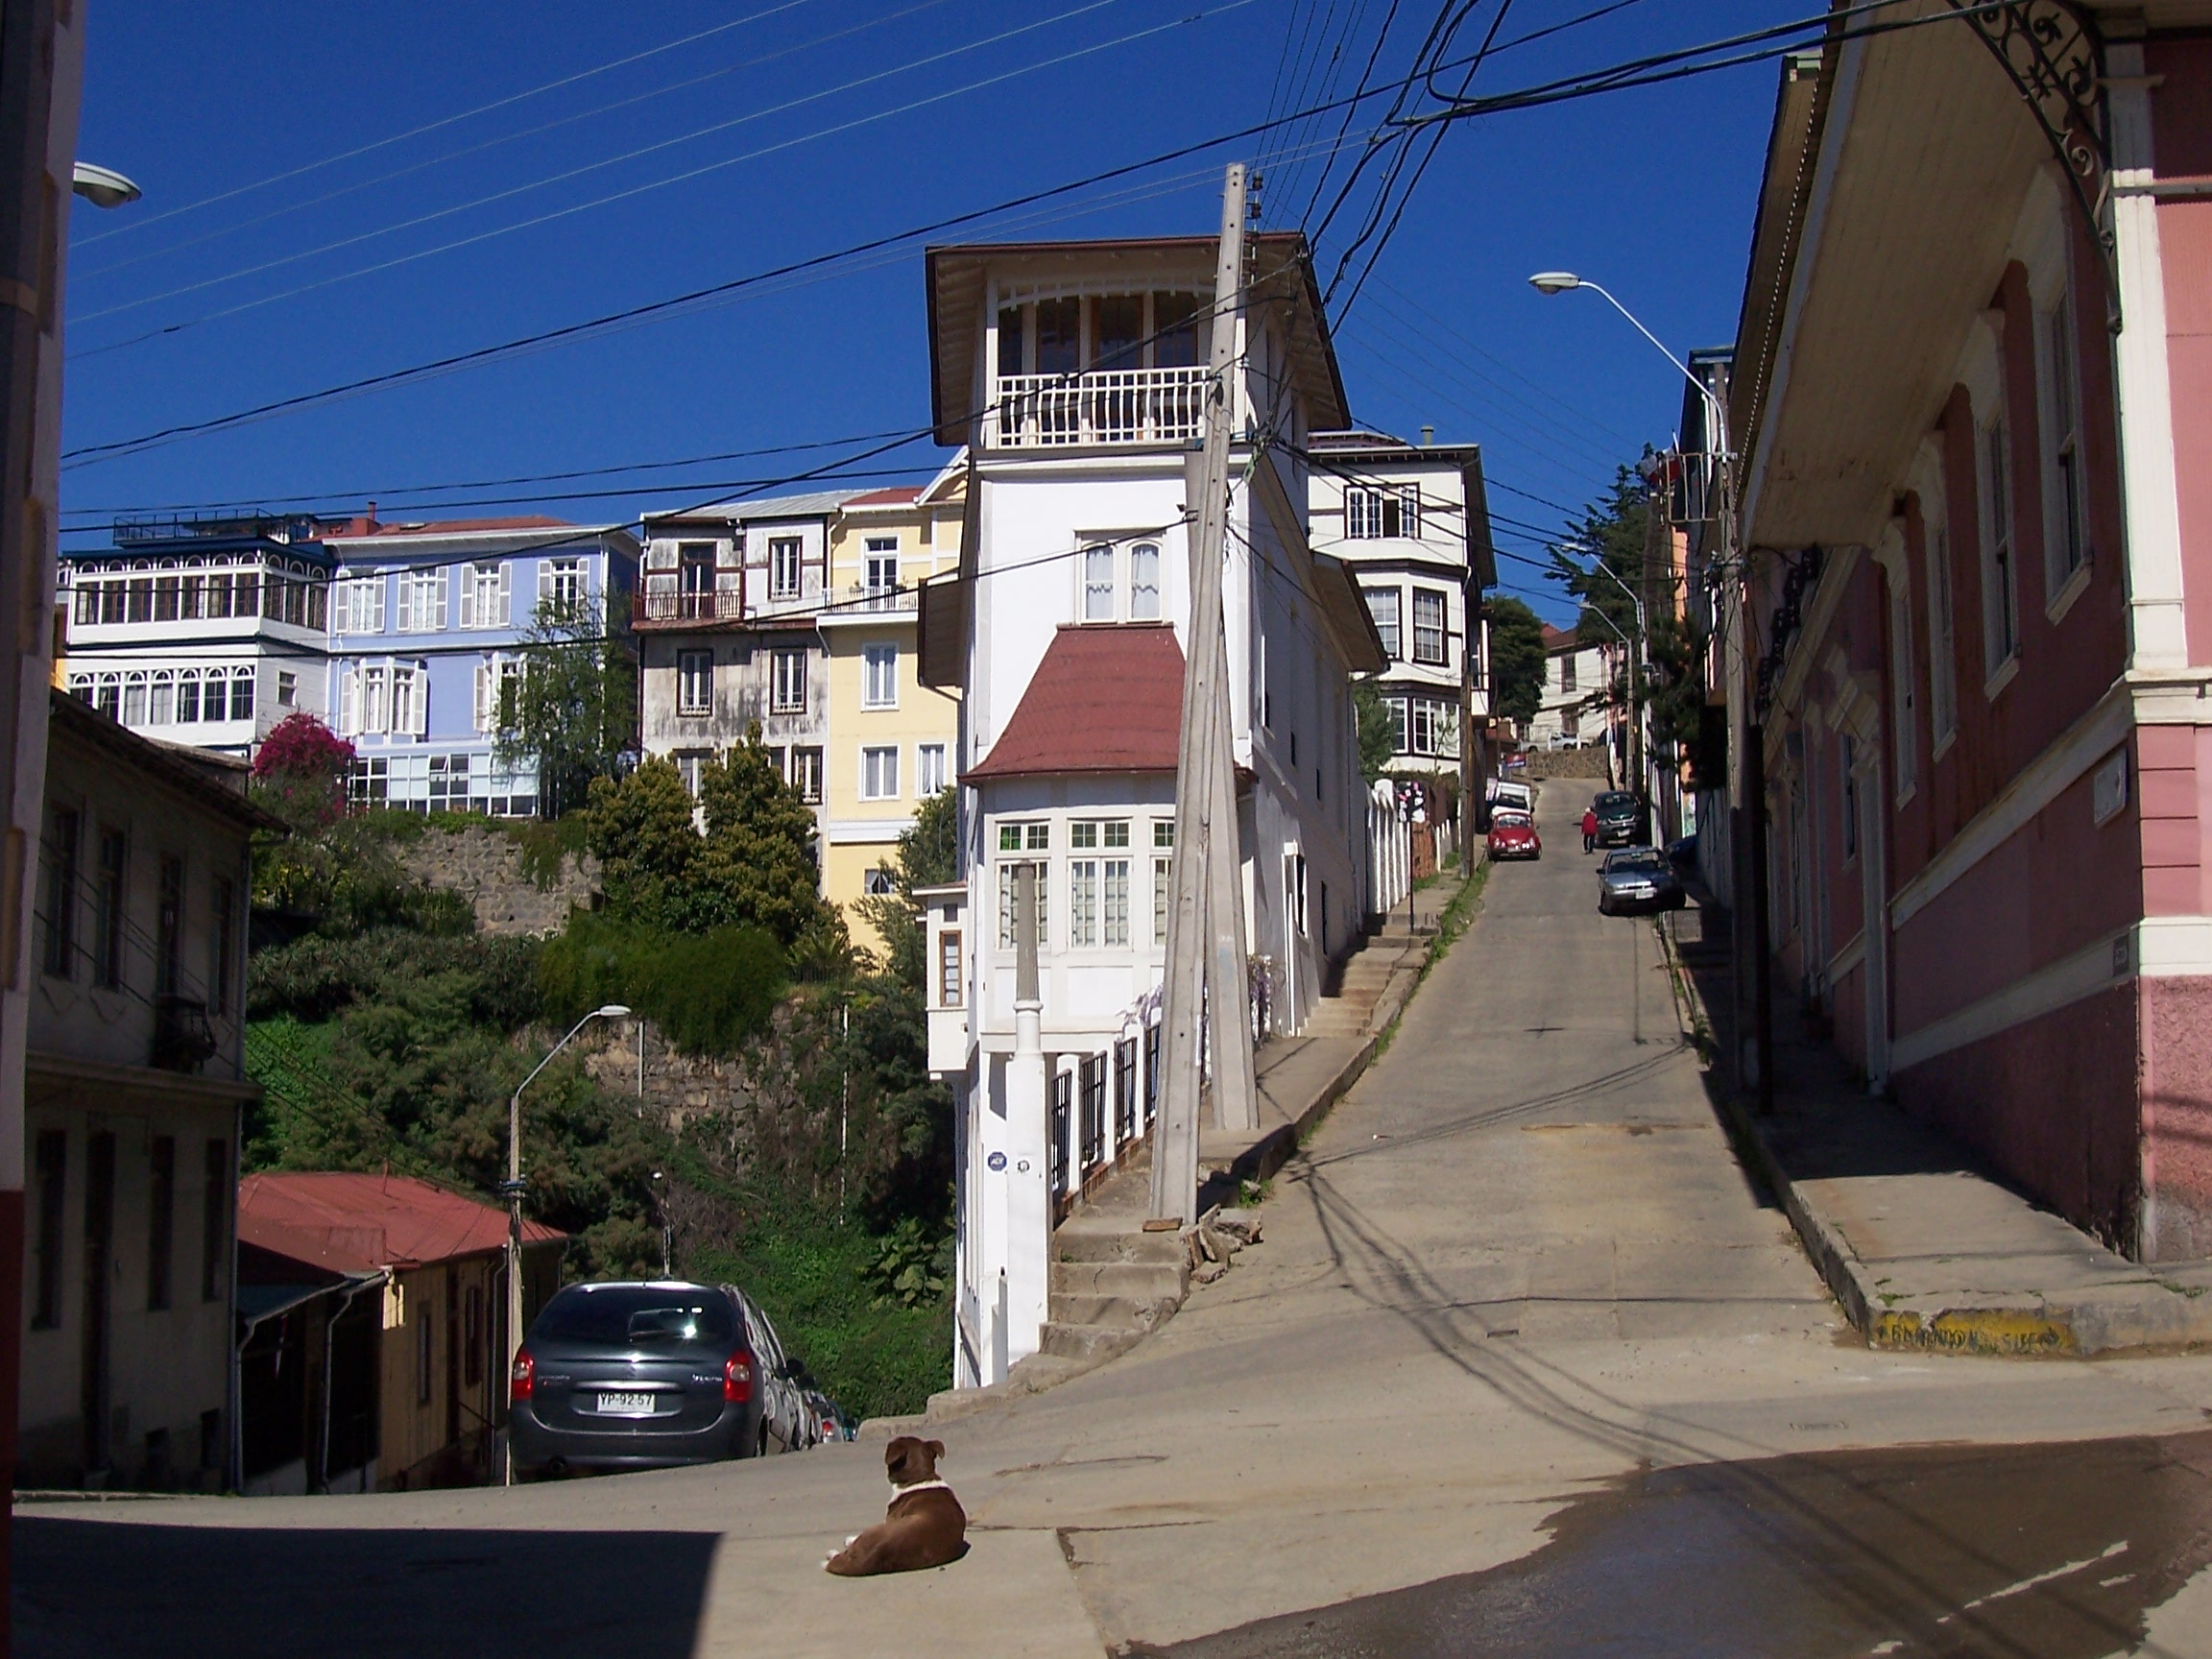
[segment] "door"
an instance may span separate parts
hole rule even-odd
[[[445,1444],[449,1447],[460,1442],[462,1430],[460,1292],[459,1268],[449,1263],[445,1274]]]
[[[110,1333],[116,1140],[112,1132],[99,1131],[88,1136],[84,1265],[84,1310],[81,1405],[84,1434],[84,1464],[87,1471],[109,1468],[113,1451],[110,1441]]]

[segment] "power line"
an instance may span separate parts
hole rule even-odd
[[[806,4],[809,0],[782,0],[780,4],[612,61],[604,63],[372,142],[171,208],[136,217],[122,225],[73,240],[72,247],[83,247],[146,228],[420,136],[733,30]]]
[[[425,225],[833,97],[1097,11],[1123,0],[1087,0],[1075,8],[907,63],[903,63],[602,159],[376,228],[70,319],[83,325]],[[552,221],[700,177],[809,142],[894,117],[995,84],[1250,4],[1255,0],[1230,0],[1214,11],[1142,30],[894,107],[876,110],[831,126],[517,222],[231,306],[156,332],[169,333]]]
[[[287,201],[272,210],[162,247],[88,269],[71,269],[71,286],[151,259],[171,257],[181,252],[417,173],[639,104],[659,100],[746,69],[754,68],[949,4],[950,0],[918,0],[902,10],[841,28],[800,43],[655,86],[647,90],[513,132],[503,133],[312,197]]]

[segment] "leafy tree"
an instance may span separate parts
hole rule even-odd
[[[897,854],[890,867],[895,892],[862,899],[856,907],[885,944],[886,969],[893,977],[921,991],[926,986],[926,933],[914,896],[916,888],[950,883],[958,875],[958,792],[949,787],[920,804],[913,823],[900,836]]]
[[[850,950],[841,916],[819,893],[814,843],[818,832],[814,812],[777,769],[755,722],[743,741],[708,763],[702,776],[701,800],[707,823],[706,840],[689,867],[690,883],[711,895],[717,920],[730,925],[761,927],[776,935],[801,972],[828,973],[841,966]]]
[[[1603,495],[1585,506],[1580,523],[1572,527],[1568,539],[1575,551],[1555,546],[1551,553],[1555,578],[1580,604],[1584,613],[1576,627],[1586,639],[1636,639],[1638,623],[1632,593],[1643,594],[1647,517],[1647,493],[1641,474],[1623,465]],[[1588,612],[1599,612],[1606,620],[1590,619]]]
[[[1377,684],[1371,680],[1362,679],[1352,682],[1352,698],[1358,720],[1358,761],[1362,779],[1371,785],[1383,776],[1397,752],[1395,713]]]
[[[601,777],[591,780],[584,818],[586,844],[600,861],[602,886],[614,912],[677,929],[701,920],[695,916],[687,879],[704,843],[695,825],[694,804],[675,764],[664,757],[650,757],[619,779]]]
[[[356,751],[352,744],[333,734],[320,719],[302,709],[288,716],[270,731],[254,755],[251,776],[263,804],[286,818],[296,828],[316,829],[334,821],[345,809],[347,784]]]
[[[589,594],[576,599],[547,598],[540,602],[522,635],[520,676],[501,685],[496,755],[504,764],[529,763],[536,767],[541,815],[552,818],[585,804],[591,780],[613,775],[621,756],[632,746],[637,729],[637,664],[626,639],[626,600],[617,595],[611,607]]]
[[[669,933],[615,917],[578,912],[561,937],[546,942],[538,960],[538,981],[549,1018],[570,1023],[591,1009],[613,1001],[629,1005],[648,1017],[680,1052],[729,1057],[764,1026],[785,982],[784,956],[774,937],[757,928],[719,927],[701,933]]]
[[[1525,603],[1509,596],[1486,599],[1484,609],[1489,624],[1490,665],[1493,687],[1493,709],[1498,714],[1524,723],[1532,719],[1540,707],[1547,661],[1540,620]]]

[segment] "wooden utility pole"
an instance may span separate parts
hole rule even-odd
[[[1238,897],[1239,852],[1228,712],[1222,584],[1228,523],[1228,483],[1233,413],[1232,379],[1238,348],[1246,182],[1243,164],[1230,164],[1226,173],[1214,294],[1207,419],[1190,551],[1190,605],[1179,734],[1173,878],[1165,987],[1162,1100],[1153,1154],[1151,1209],[1154,1218],[1195,1220],[1202,1061],[1201,1018],[1211,988],[1216,1088],[1252,1087],[1245,985],[1235,965],[1243,955]],[[1230,904],[1215,902],[1222,883],[1214,865],[1225,864]],[[1242,1078],[1235,1076],[1240,1033]]]

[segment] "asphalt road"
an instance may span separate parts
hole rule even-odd
[[[1550,855],[1492,873],[1479,923],[1431,974],[1387,1052],[1271,1190],[1262,1242],[1133,1354],[1053,1392],[936,1430],[973,1525],[967,1559],[902,1579],[833,1580],[816,1571],[824,1551],[881,1513],[880,1449],[866,1442],[753,1464],[493,1492],[17,1508],[17,1650],[25,1654],[579,1654],[1190,1655],[1937,1654],[2212,1654],[2212,1357],[2093,1363],[1872,1354],[1843,1326],[1787,1227],[1734,1162],[1677,1028],[1649,923],[1596,916],[1594,870],[1572,829],[1584,786],[1556,784],[1542,805]]]

